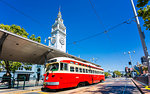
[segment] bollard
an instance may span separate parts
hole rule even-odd
[[[24,80],[23,89],[24,91],[25,83],[25,77],[24,75]]]
[[[19,81],[17,78],[17,88],[18,90]]]
[[[12,86],[10,86],[14,88],[14,77],[12,80]],[[10,79],[11,79],[11,78],[10,77]]]

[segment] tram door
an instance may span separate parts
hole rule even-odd
[[[91,84],[95,83],[94,82],[94,76],[92,75],[90,75],[90,79],[92,83]],[[89,70],[89,73],[92,73],[91,67]]]

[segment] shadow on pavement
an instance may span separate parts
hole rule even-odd
[[[102,93],[102,94],[111,94],[111,93],[114,93],[114,94],[122,94],[124,92],[124,94],[133,94],[133,91],[137,90],[136,87],[133,87],[133,86],[126,86],[126,89],[125,89],[125,86],[107,86],[107,87],[98,88],[98,90],[95,91],[85,91],[85,92],[90,92],[90,93]],[[125,89],[125,90],[124,89]]]

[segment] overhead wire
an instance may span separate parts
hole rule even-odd
[[[99,22],[103,28],[105,31],[106,29],[104,25],[103,22],[102,22],[100,17],[94,6],[94,4],[90,1],[92,0],[89,0],[91,6],[94,12],[97,17]]]
[[[94,12],[97,17],[99,22],[102,26],[104,30],[103,32],[100,32],[96,34],[94,34],[90,36],[88,36],[86,37],[75,41],[67,44],[68,45],[74,44],[87,40],[98,36],[109,32],[114,29],[124,24],[129,24],[133,21],[135,21],[132,19],[136,17],[133,17],[129,19],[127,19],[127,20],[120,23],[107,29],[106,31],[106,29],[100,18],[100,17],[97,12],[95,8],[94,9],[94,4],[92,4],[91,0],[89,0],[90,3]],[[122,62],[121,58],[120,60],[119,58],[119,62]],[[112,43],[112,42],[111,41],[111,43]],[[112,47],[112,46],[111,45],[111,47]]]
[[[107,29],[105,27],[101,20],[99,15],[95,8],[93,2],[92,4],[91,0],[89,0],[91,6],[99,22],[102,27],[103,27],[104,31],[102,32],[97,33],[90,36],[88,36],[84,38],[71,42],[66,44],[68,45],[75,44],[86,40],[90,39],[103,34],[108,32],[118,27],[123,24],[130,24],[133,20],[132,19],[136,17],[133,17],[116,25],[111,27]],[[130,21],[130,22],[129,23],[129,21]]]
[[[73,42],[73,44],[76,44],[77,42],[79,42],[96,37],[97,36],[104,34],[104,33],[106,33],[124,24],[130,24],[131,22],[135,20],[131,20],[136,17],[133,17],[116,25],[111,27],[106,30],[106,29],[100,18],[100,16],[98,14],[95,8],[94,8],[94,4],[92,4],[91,0],[89,0],[90,4],[91,4],[93,10],[96,16],[96,15],[100,24],[102,25],[102,27],[104,28],[104,31],[84,38]],[[121,59],[119,59],[121,63],[122,61]],[[109,36],[108,36],[108,39],[109,39]],[[113,43],[111,42],[110,44]],[[113,46],[110,46],[113,47]],[[70,43],[70,44],[72,44]],[[108,35],[108,34],[107,34]],[[110,40],[111,41],[111,40]]]
[[[44,27],[44,25],[37,20],[23,12],[15,7],[9,3],[3,0],[0,0],[0,2],[4,3],[6,5],[17,12],[31,20],[36,23],[39,24],[39,25]]]
[[[109,32],[114,29],[124,24],[129,24],[133,21],[135,20],[131,20],[136,17],[133,17],[129,19],[118,24],[109,28],[106,30],[102,32],[100,32],[96,34],[94,34],[90,36],[88,36],[84,38],[78,40],[68,43],[68,45],[74,44],[87,40],[98,36]],[[129,21],[130,21],[130,22],[129,23]]]

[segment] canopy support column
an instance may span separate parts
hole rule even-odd
[[[47,55],[54,50],[50,50],[50,49],[44,53],[41,57],[42,57],[41,60],[44,58],[44,70],[46,67],[47,59]],[[40,62],[40,61],[39,60],[39,62]],[[45,69],[45,71],[46,71],[46,70]]]

